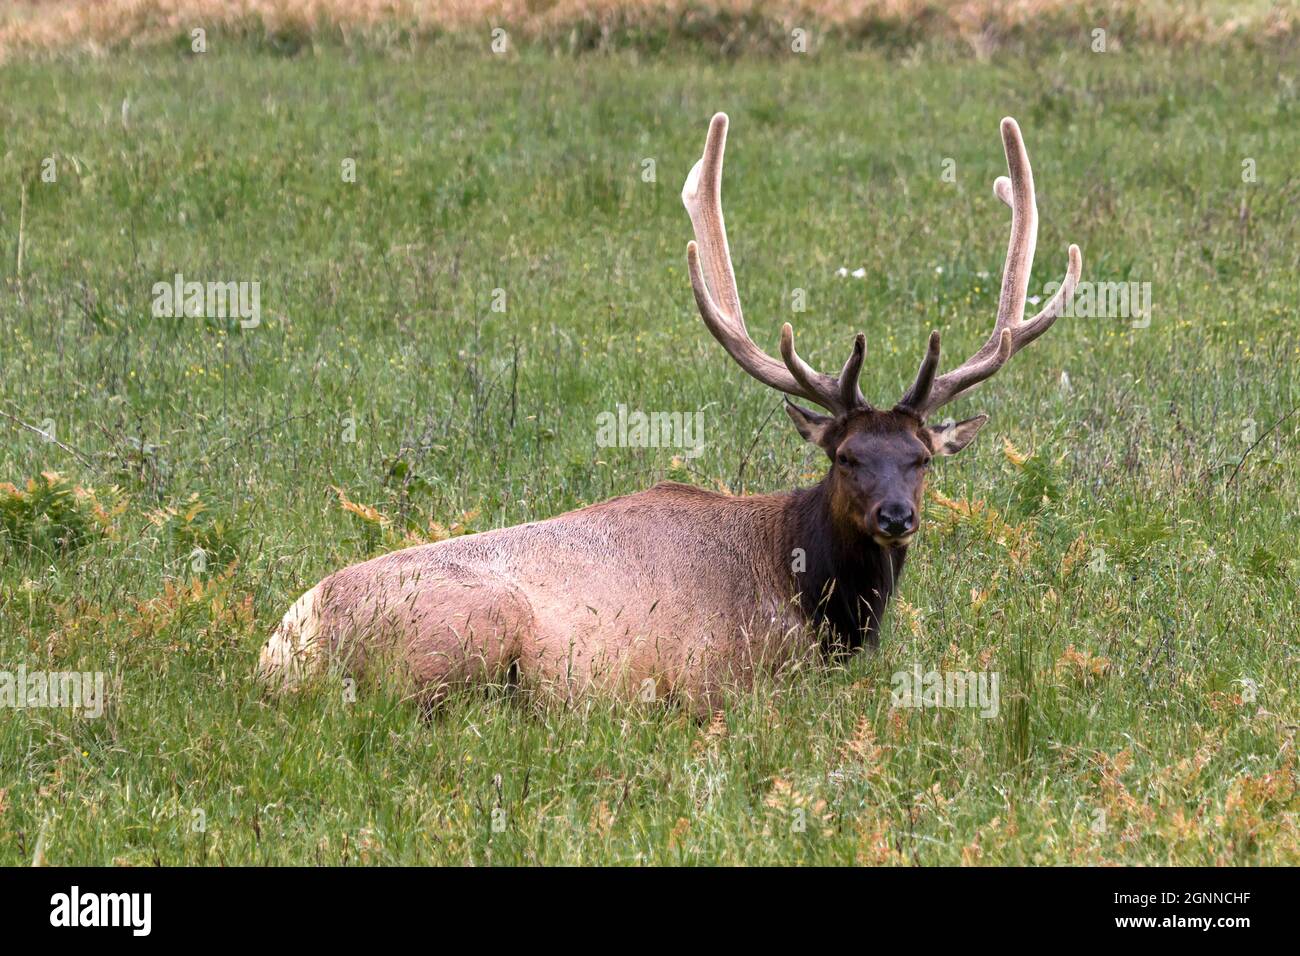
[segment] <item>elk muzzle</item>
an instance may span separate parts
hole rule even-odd
[[[919,525],[914,507],[910,501],[887,501],[877,506],[873,515],[874,535],[878,543],[888,546],[902,546],[907,544]]]

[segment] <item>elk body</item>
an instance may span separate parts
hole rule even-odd
[[[456,685],[516,680],[524,687],[569,697],[592,691],[674,698],[699,711],[716,708],[725,689],[802,658],[876,642],[879,624],[918,527],[925,473],[932,457],[955,454],[971,441],[988,416],[935,426],[926,423],[936,410],[996,373],[1010,357],[1053,325],[1077,284],[1081,268],[1080,250],[1071,244],[1065,281],[1037,315],[1023,317],[1037,231],[1037,214],[1031,170],[1019,128],[1010,118],[1000,124],[1010,176],[996,179],[994,193],[1011,207],[1011,232],[994,332],[967,362],[939,376],[940,334],[933,332],[915,381],[893,407],[869,405],[857,385],[867,342],[859,333],[839,375],[813,370],[795,351],[791,325],[783,326],[779,361],[755,346],[744,323],[722,217],[721,180],[728,119],[720,113],[711,122],[703,157],[693,168],[682,193],[696,236],[687,248],[689,273],[698,308],[709,331],[746,373],[787,396],[786,410],[802,436],[822,449],[830,460],[825,478],[814,487],[785,493],[734,497],[671,482],[545,520],[397,551],[335,572],[308,591],[290,608],[262,651],[259,671],[267,679],[288,684],[332,664],[354,673],[379,660],[397,663],[427,696],[435,699]],[[795,403],[789,396],[819,405],[826,415]]]

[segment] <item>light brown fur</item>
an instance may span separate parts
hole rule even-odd
[[[748,682],[758,666],[778,666],[816,647],[794,606],[790,573],[773,549],[790,500],[786,495],[731,497],[676,483],[662,483],[647,491],[615,499],[546,520],[410,548],[343,569],[324,579],[295,605],[310,604],[309,614],[291,610],[262,651],[261,672],[293,682],[334,659],[357,673],[376,652],[394,652],[417,684],[435,697],[456,684],[503,681],[514,664],[522,686],[570,697],[593,689],[625,696],[682,698],[696,708],[714,708],[723,686]]]

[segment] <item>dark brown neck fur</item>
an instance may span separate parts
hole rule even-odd
[[[807,620],[829,632],[829,651],[859,649],[864,642],[876,647],[880,622],[906,559],[906,548],[886,549],[848,522],[835,520],[826,479],[815,487],[794,491],[786,513],[785,554],[792,567],[799,567],[793,556],[795,548],[804,551],[803,571],[793,571],[794,589]]]

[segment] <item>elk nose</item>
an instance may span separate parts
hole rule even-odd
[[[902,537],[913,532],[916,527],[916,517],[914,509],[910,503],[894,502],[887,502],[880,507],[877,514],[877,523],[882,534],[891,537]]]

